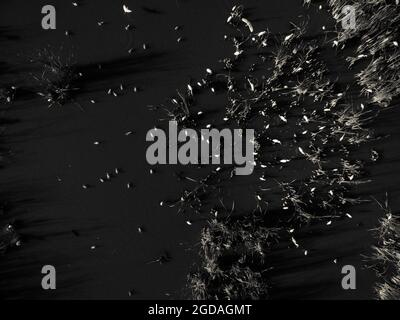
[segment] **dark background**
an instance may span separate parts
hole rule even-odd
[[[29,58],[42,48],[50,47],[64,55],[73,55],[79,65],[91,71],[98,62],[103,66],[102,73],[86,82],[78,101],[85,111],[72,104],[50,110],[41,99],[27,95],[20,97],[7,111],[8,122],[2,137],[2,143],[12,150],[12,157],[0,172],[0,190],[13,204],[13,214],[24,237],[23,245],[0,257],[0,295],[5,298],[64,299],[170,299],[187,297],[185,290],[186,276],[196,263],[200,230],[206,221],[202,216],[195,217],[193,226],[186,225],[187,217],[176,214],[176,209],[158,206],[160,201],[175,196],[183,187],[174,177],[174,167],[159,167],[152,176],[145,158],[145,133],[156,124],[161,114],[149,110],[148,105],[160,105],[192,78],[201,77],[206,67],[217,68],[219,59],[230,51],[229,44],[223,41],[223,35],[230,31],[225,22],[234,1],[196,1],[192,0],[134,1],[79,1],[79,7],[72,6],[71,1],[43,1],[1,0],[0,5],[0,83],[14,84],[21,87],[29,85]],[[354,207],[350,212],[355,219],[338,222],[327,230],[320,226],[307,227],[297,238],[310,250],[306,258],[301,251],[290,250],[285,242],[271,257],[274,268],[271,280],[271,298],[330,299],[369,299],[373,297],[372,285],[376,279],[372,271],[364,268],[364,258],[374,241],[369,230],[376,226],[381,212],[375,203]],[[389,191],[392,208],[398,208],[399,157],[398,142],[400,132],[397,122],[399,115],[395,108],[389,108],[379,116],[373,126],[379,134],[391,134],[375,144],[384,157],[378,164],[367,168],[373,182],[357,191],[366,196],[373,195],[382,200],[385,192]],[[274,33],[284,33],[290,30],[290,21],[298,21],[310,15],[310,29],[320,34],[322,25],[333,26],[327,11],[303,8],[301,0],[243,1],[257,30],[268,28]],[[340,286],[341,266],[352,263],[357,269],[357,291],[343,291]],[[45,291],[41,288],[41,267],[46,264],[55,265],[57,272],[57,290]],[[57,30],[41,29],[41,7],[48,3],[57,8]],[[124,171],[110,183],[100,184],[97,179],[117,167]],[[338,72],[347,72],[347,68],[332,49],[331,65]],[[171,255],[171,261],[163,265],[147,263],[166,251]],[[121,82],[126,88],[119,97],[106,95],[108,88],[117,89]],[[131,15],[123,15],[122,3],[134,11]],[[93,188],[84,191],[81,184],[92,184]],[[150,46],[146,52],[140,48],[144,42]],[[133,189],[126,189],[127,181],[136,185]],[[127,24],[135,26],[134,30],[124,31]],[[144,227],[145,233],[137,233],[137,226]],[[96,26],[99,20],[106,21],[103,27]],[[65,30],[70,30],[73,36],[65,37]],[[98,147],[93,144],[96,139],[103,142]],[[129,136],[123,134],[130,129],[135,133]],[[136,49],[133,55],[127,54],[130,48]],[[183,26],[178,32],[173,29],[176,25]],[[130,289],[136,293],[131,297],[127,296]],[[184,41],[177,44],[177,37],[183,37]],[[138,93],[133,92],[134,85],[140,89]],[[74,235],[72,230],[79,231],[79,236]]]

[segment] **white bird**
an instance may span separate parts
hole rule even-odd
[[[192,96],[193,94],[193,89],[191,85],[189,83],[187,86],[189,94]]]
[[[124,14],[125,13],[130,13],[133,11],[131,10],[125,5],[123,5]]]
[[[294,34],[291,34],[287,35],[284,39],[285,42],[289,41],[293,36],[294,38]]]

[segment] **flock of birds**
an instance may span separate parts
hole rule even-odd
[[[290,248],[301,249],[304,256],[308,256],[310,252],[295,237],[304,225],[313,221],[324,222],[325,227],[331,227],[337,219],[353,219],[348,208],[365,200],[348,195],[354,185],[365,183],[363,168],[365,161],[377,162],[380,154],[372,148],[370,159],[350,160],[356,154],[358,146],[373,140],[373,134],[368,128],[368,124],[376,117],[369,103],[348,106],[352,98],[345,88],[328,77],[328,71],[318,51],[325,43],[307,39],[305,24],[292,24],[293,29],[286,35],[274,35],[268,30],[257,31],[245,14],[244,6],[234,6],[226,22],[235,29],[234,35],[225,35],[223,39],[233,42],[233,52],[231,56],[220,59],[223,69],[217,71],[210,67],[205,68],[205,75],[200,79],[185,84],[185,93],[177,91],[178,95],[168,101],[168,106],[161,106],[167,116],[167,120],[176,120],[181,127],[200,128],[203,124],[206,128],[233,126],[256,128],[255,151],[257,166],[254,183],[251,187],[254,204],[248,211],[264,216],[272,206],[278,204],[281,219],[279,225],[268,225],[277,229]],[[229,193],[230,186],[235,184],[232,166],[220,166],[212,168],[202,177],[204,166],[199,166],[201,178],[195,178],[185,173],[177,173],[178,180],[193,183],[195,187],[185,190],[175,201],[163,200],[159,202],[160,206],[178,207],[178,213],[195,214],[211,213],[211,218],[226,224],[230,223],[228,218],[235,210],[235,202],[241,199],[233,199],[231,209],[225,206],[225,194]],[[220,125],[214,116],[213,123],[206,121],[207,111],[196,106],[196,99],[199,94],[223,94],[226,99]],[[74,90],[68,83],[56,93],[42,93],[50,105],[77,101],[73,98],[65,99],[66,95]],[[285,169],[293,175],[298,165],[302,166],[306,163],[312,167],[304,178],[289,178],[285,176]],[[97,178],[99,183],[107,183],[125,171],[117,167]],[[171,257],[165,253],[148,262],[162,264],[170,261]],[[109,88],[105,93],[116,97],[127,88],[121,83],[117,90]],[[207,271],[201,280],[210,285],[215,274]],[[130,15],[134,12],[124,3],[122,10],[124,14]],[[91,189],[95,184],[84,183],[80,186],[85,190]],[[134,183],[130,181],[125,183],[126,189],[134,189]],[[269,198],[272,193],[280,197],[278,202]],[[137,226],[137,233],[145,232],[145,226]],[[65,70],[62,65],[56,67],[56,73]],[[195,222],[188,218],[185,223],[190,226]],[[332,39],[331,43],[333,47],[337,46],[337,39]],[[97,146],[103,144],[100,139],[92,143]],[[339,258],[332,256],[331,261],[336,264]],[[125,131],[124,136],[132,135],[134,131]],[[203,234],[213,228],[206,225]],[[101,27],[106,23],[102,20],[96,23]],[[247,60],[251,56],[256,57],[256,62]],[[133,25],[127,24],[125,30],[131,30]],[[142,44],[143,51],[150,47],[146,44]],[[72,31],[65,31],[65,35],[72,36]],[[72,2],[73,6],[78,7],[80,2]],[[58,100],[59,92],[63,92],[62,99]],[[94,250],[98,247],[93,244],[89,249]],[[133,92],[138,92],[139,88],[134,86]],[[96,99],[89,99],[90,103],[96,103]],[[127,53],[135,52],[132,47]],[[129,296],[133,295],[134,290],[130,290]],[[177,31],[181,28],[177,26],[173,29]],[[207,244],[202,243],[202,251]],[[228,279],[232,284],[236,279]],[[207,255],[200,253],[202,259]],[[148,172],[154,174],[154,168]],[[184,39],[179,37],[177,43]]]

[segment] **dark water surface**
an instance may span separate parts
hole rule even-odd
[[[150,111],[148,105],[160,105],[192,77],[199,78],[207,67],[215,68],[231,47],[222,38],[229,29],[224,22],[234,1],[192,1],[188,0],[138,1],[84,1],[75,9],[70,1],[52,0],[57,10],[57,31],[41,30],[41,9],[48,1],[1,0],[0,5],[0,59],[7,67],[1,76],[1,82],[29,84],[26,60],[43,47],[62,48],[64,56],[72,52],[78,64],[91,76],[84,82],[83,93],[77,98],[85,111],[73,104],[48,110],[43,101],[25,95],[6,114],[19,122],[7,127],[4,138],[14,153],[13,163],[1,171],[1,185],[20,206],[17,218],[22,224],[20,229],[26,240],[23,246],[0,258],[0,295],[9,298],[94,299],[154,298],[158,299],[185,297],[186,276],[196,261],[200,229],[205,222],[203,217],[195,217],[193,226],[186,225],[187,216],[177,215],[175,208],[159,207],[159,201],[176,196],[183,185],[173,177],[175,168],[160,166],[152,176],[145,158],[145,133],[156,124],[160,114]],[[376,225],[380,213],[377,205],[355,207],[352,221],[342,221],[328,229],[313,225],[298,238],[310,250],[306,258],[301,251],[288,250],[285,243],[271,258],[276,266],[271,280],[273,298],[371,298],[374,278],[371,271],[362,269],[362,254],[368,253],[373,240],[368,230]],[[381,115],[375,123],[378,132],[393,135],[378,143],[380,151],[384,151],[384,160],[369,169],[375,181],[359,191],[364,194],[372,193],[382,198],[386,190],[392,191],[392,207],[398,207],[399,157],[398,144],[400,132],[397,122],[399,112],[392,108]],[[269,28],[273,33],[286,32],[290,29],[289,21],[299,21],[299,15],[312,15],[310,28],[318,32],[327,19],[327,13],[302,8],[302,1],[284,0],[245,1],[254,25],[262,29]],[[346,292],[340,288],[340,269],[343,264],[354,264],[358,271],[358,291]],[[41,289],[41,267],[47,263],[57,268],[57,290],[47,292]],[[123,172],[109,182],[102,184],[97,180],[118,166]],[[108,88],[117,89],[121,82],[127,89],[118,97],[106,95]],[[171,261],[163,265],[149,262],[166,252],[171,256]],[[123,2],[135,12],[128,16],[122,13]],[[100,62],[103,67],[100,73],[92,72]],[[134,30],[124,31],[126,24],[134,25]],[[149,50],[141,50],[142,43],[148,43]],[[127,190],[126,182],[132,182],[135,187]],[[66,37],[64,31],[69,29],[74,35]],[[137,233],[138,226],[144,227],[145,233]],[[99,20],[106,21],[103,27],[96,26]],[[84,190],[81,184],[90,184],[92,188]],[[132,55],[127,54],[130,47],[136,50]],[[130,289],[136,293],[131,297],[127,296]],[[177,37],[183,37],[184,41],[177,44]],[[176,25],[182,26],[178,32],[173,29]],[[134,85],[140,89],[138,93],[133,92]],[[94,145],[93,141],[101,141],[101,145]],[[135,134],[124,136],[130,130]]]

